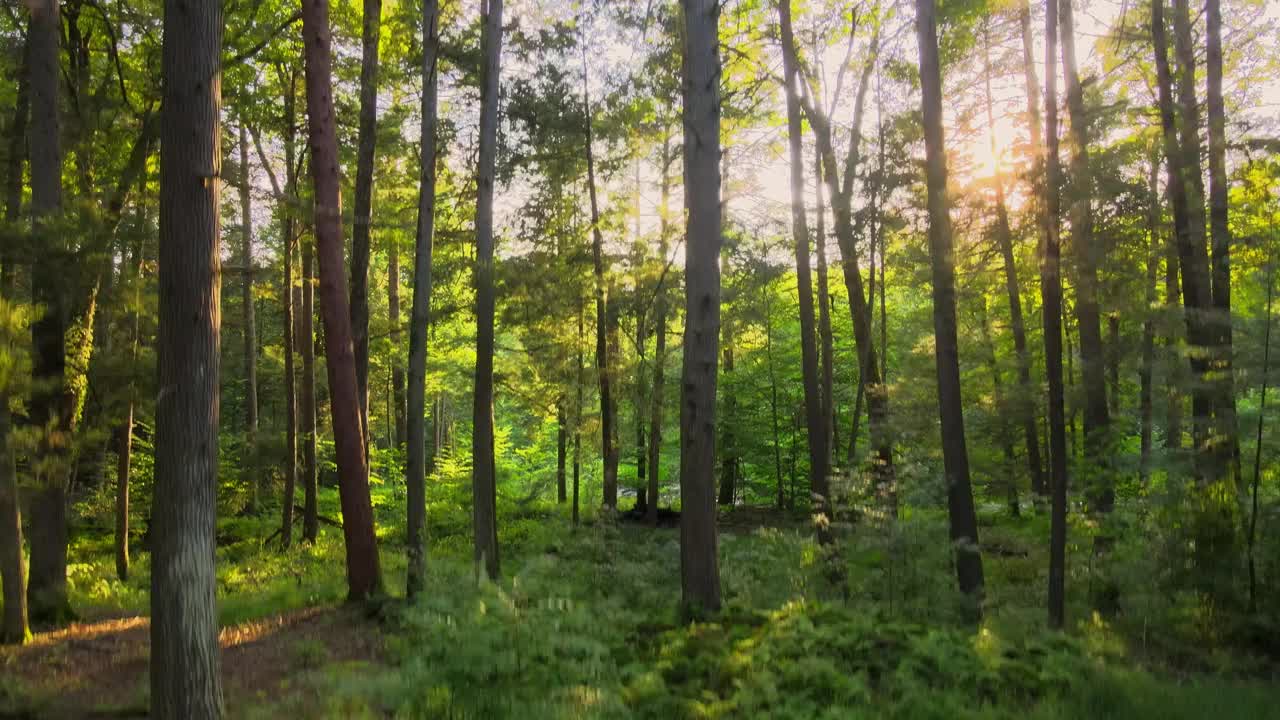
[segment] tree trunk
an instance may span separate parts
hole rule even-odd
[[[1060,194],[1061,173],[1059,155],[1057,73],[1057,32],[1058,16],[1054,6],[1057,0],[1050,0],[1046,14],[1045,81],[1045,144],[1042,165],[1044,172],[1038,189],[1043,199],[1039,216],[1044,246],[1041,268],[1042,309],[1048,392],[1048,418],[1050,465],[1049,488],[1051,499],[1049,574],[1047,592],[1048,623],[1051,628],[1062,629],[1065,619],[1065,568],[1067,489],[1067,454],[1063,362],[1063,313],[1060,245]]]
[[[302,377],[299,407],[300,417],[300,431],[303,445],[301,483],[304,495],[303,528],[303,541],[314,544],[318,536],[317,414],[315,376],[315,333],[314,329],[315,307],[314,299],[315,283],[313,251],[314,247],[312,239],[302,239],[301,244],[301,261],[302,269],[301,306],[299,330],[294,339],[302,355]]]
[[[292,545],[295,498],[299,474],[298,451],[299,421],[300,408],[297,377],[297,339],[299,335],[300,295],[294,272],[298,236],[294,205],[297,200],[296,158],[295,75],[290,74],[284,101],[285,130],[284,137],[287,194],[282,195],[274,185],[274,175],[270,175],[278,198],[284,244],[284,323],[283,333],[286,406],[287,413],[285,486],[282,513],[282,546],[286,548]],[[270,168],[264,158],[260,157],[265,168]]]
[[[584,311],[580,297],[577,315],[577,336],[576,375],[575,388],[576,394],[574,416],[573,443],[572,517],[572,523],[575,527],[579,524],[580,514],[581,439],[581,427],[584,401],[583,397],[585,377],[585,372],[583,352],[584,330]]]
[[[772,315],[770,299],[772,288],[766,289],[764,314],[765,328],[765,346],[767,366],[770,384],[770,403],[773,449],[775,468],[776,492],[776,508],[780,511],[784,509],[786,500],[783,477],[778,414],[778,386],[772,350]]]
[[[721,474],[718,498],[718,505],[733,506],[737,494],[738,462],[736,440],[733,423],[737,416],[737,402],[732,384],[735,367],[734,358],[734,330],[732,320],[727,317],[722,323],[722,355],[724,382],[721,388],[726,416],[719,421],[722,436],[720,456]]]
[[[961,396],[957,331],[954,270],[955,258],[946,192],[947,171],[943,132],[941,76],[933,0],[916,0],[916,26],[919,46],[923,120],[926,145],[930,252],[932,263],[932,274],[936,362],[944,464],[947,481],[950,536],[955,548],[956,571],[961,591],[971,598],[976,613],[981,614],[981,598],[984,584],[982,563],[978,545],[977,523],[970,481]]]
[[[12,424],[8,387],[0,387],[0,584],[3,588],[3,617],[0,621],[0,644],[22,644],[29,638],[26,590],[26,562],[24,553],[21,514],[14,451],[8,446]],[[12,224],[18,221],[22,196],[23,165],[26,153],[26,137],[29,108],[27,50],[24,45],[13,118],[9,128],[8,157],[5,194],[5,221]],[[0,250],[0,299],[15,300],[15,278],[14,257]],[[6,331],[1,348],[8,351],[14,339]]]
[[[1257,612],[1257,580],[1254,554],[1257,532],[1257,522],[1259,514],[1259,494],[1265,413],[1270,369],[1270,356],[1272,321],[1272,308],[1274,296],[1274,259],[1267,273],[1267,297],[1264,315],[1265,325],[1263,348],[1262,381],[1256,434],[1255,451],[1247,541],[1247,560],[1249,580],[1249,612]]]
[[[223,712],[220,676],[215,564],[220,372],[220,179],[220,88],[223,24],[221,3],[214,0],[166,0],[162,69],[164,81],[160,161],[158,369],[155,445],[155,480],[151,526],[150,708],[153,718],[219,718]]]
[[[241,174],[239,192],[241,215],[241,262],[243,270],[242,300],[243,336],[243,357],[246,381],[246,450],[242,465],[242,471],[250,489],[249,511],[254,513],[258,510],[262,482],[257,471],[258,461],[257,437],[258,431],[257,352],[256,322],[253,291],[253,236],[250,188],[251,180],[248,164],[248,145],[247,132],[242,119],[238,133],[238,145]]]
[[[1230,256],[1232,239],[1229,224],[1228,200],[1229,186],[1226,168],[1225,108],[1222,89],[1223,77],[1222,20],[1219,0],[1205,0],[1207,61],[1206,66],[1210,190],[1209,195],[1209,221],[1211,240],[1211,261],[1213,318],[1217,332],[1217,345],[1215,359],[1215,376],[1219,378],[1215,415],[1218,438],[1215,444],[1216,451],[1228,465],[1238,492],[1244,492],[1234,386]]]
[[[1167,324],[1162,330],[1167,365],[1166,384],[1166,414],[1164,446],[1167,450],[1174,451],[1181,449],[1183,436],[1182,421],[1186,364],[1184,360],[1181,345],[1182,334],[1179,330],[1180,323],[1178,319],[1182,312],[1179,302],[1181,291],[1179,279],[1179,264],[1177,230],[1165,242],[1165,291],[1164,302]],[[1174,190],[1166,189],[1171,198]],[[1166,167],[1166,175],[1172,174]]]
[[[687,615],[720,610],[721,597],[716,520],[714,472],[716,465],[716,395],[721,292],[719,263],[721,246],[720,169],[720,109],[718,39],[719,4],[714,0],[682,0],[685,31],[682,68],[685,204],[687,208],[686,251],[686,309],[683,354],[681,418],[681,570],[682,604]]]
[[[814,163],[816,210],[815,230],[817,295],[817,326],[821,372],[821,393],[825,442],[824,446],[826,455],[824,466],[830,472],[838,440],[837,409],[834,394],[834,346],[831,322],[831,304],[827,252],[827,236],[825,221],[824,195],[820,154],[815,146]],[[788,91],[795,92],[794,85]],[[797,130],[798,136],[803,130]],[[799,109],[797,99],[797,114]]]
[[[1007,405],[1002,379],[992,337],[985,295],[979,290],[977,302],[983,343],[982,356],[992,378],[995,423],[1004,460],[1000,473],[1006,492],[1006,502],[1011,516],[1015,518],[1020,517],[1020,503],[1016,475],[1013,468],[1016,458],[1012,434],[1008,426]]]
[[[591,215],[593,269],[595,282],[596,324],[596,364],[598,376],[601,411],[601,445],[604,469],[603,492],[603,503],[606,508],[617,508],[617,459],[613,445],[614,425],[609,354],[606,340],[608,305],[605,276],[607,271],[603,248],[603,239],[600,226],[596,186],[591,109],[588,86],[588,69],[585,41],[583,47],[583,99],[586,110],[586,154],[588,174],[588,186]]]
[[[557,492],[557,503],[563,505],[567,500],[566,470],[567,466],[568,440],[568,431],[565,407],[567,400],[563,395],[556,400],[557,422],[557,463],[556,470]]]
[[[496,479],[494,471],[493,382],[493,362],[494,340],[493,214],[502,34],[502,0],[486,0],[482,34],[483,53],[476,216],[476,301],[477,335],[473,415],[473,490],[474,560],[477,571],[483,566],[490,579],[497,579],[499,572],[496,507]]]
[[[357,144],[357,167],[355,180],[351,253],[350,307],[360,419],[365,453],[367,457],[370,430],[368,426],[369,313],[368,296],[368,275],[370,256],[370,235],[372,219],[372,194],[376,136],[381,0],[363,0],[362,45],[359,103],[359,126]]]
[[[1147,485],[1150,477],[1151,455],[1153,443],[1153,380],[1155,347],[1157,274],[1160,260],[1161,243],[1160,236],[1161,211],[1158,184],[1159,161],[1158,156],[1152,156],[1148,184],[1148,234],[1149,245],[1144,293],[1146,312],[1143,324],[1141,354],[1139,407],[1140,411],[1140,477],[1143,488]]]
[[[1101,245],[1094,236],[1092,202],[1092,184],[1088,145],[1088,120],[1076,61],[1072,4],[1066,0],[1059,0],[1062,57],[1071,135],[1071,219],[1072,241],[1076,254],[1075,305],[1080,341],[1081,371],[1085,392],[1084,428],[1087,476],[1085,486],[1090,510],[1103,513],[1110,512],[1114,505],[1114,479],[1106,468],[1110,415],[1107,401],[1106,378],[1106,360],[1100,325],[1098,269],[1104,261]]]
[[[331,60],[331,32],[329,26],[328,0],[304,0],[303,12],[309,140],[315,197],[315,228],[330,403],[342,511],[349,599],[360,600],[381,592],[382,584],[368,481],[364,436],[349,310],[343,287],[343,245],[336,130],[332,93]]]
[[[827,443],[830,439],[829,421],[831,407],[827,372],[829,357],[825,356],[825,334],[822,375],[819,374],[819,360],[815,334],[815,319],[812,282],[810,270],[810,243],[805,211],[804,169],[799,91],[796,85],[800,81],[795,52],[783,52],[790,168],[791,220],[799,305],[803,380],[810,463],[810,482],[812,494],[821,498],[818,512],[830,521],[832,512],[832,501],[828,476],[828,463],[831,455]],[[780,0],[778,8],[781,41],[784,48],[794,48],[790,0]],[[826,523],[819,522],[819,539],[824,543],[830,541]],[[817,224],[823,225],[821,205]],[[825,305],[824,294],[820,292],[819,301]],[[820,245],[825,241],[820,237],[818,241]]]
[[[36,458],[41,469],[31,504],[31,552],[27,592],[30,620],[60,622],[72,617],[66,582],[67,546],[66,489],[71,473],[70,443],[75,397],[66,382],[65,332],[68,324],[67,289],[62,279],[70,260],[70,241],[55,230],[62,207],[62,156],[59,134],[59,4],[53,0],[36,0],[30,4],[31,20],[28,41],[29,90],[31,95],[31,121],[28,143],[31,179],[31,207],[34,229],[43,247],[34,260],[32,271],[33,300],[45,310],[32,326],[34,353],[32,375],[37,388],[31,395],[27,414],[36,428],[43,428]]]
[[[644,359],[647,337],[644,312],[639,310],[636,314],[636,345],[638,355],[636,369],[636,400],[635,409],[636,435],[637,499],[636,504],[637,510],[647,513],[648,500],[647,495],[646,467],[647,455],[645,425],[645,386]],[[639,245],[639,232],[637,227],[636,240]],[[637,224],[639,215],[637,197]],[[637,289],[641,286],[637,280]]]
[[[654,329],[655,341],[653,378],[650,417],[647,522],[656,528],[660,495],[660,469],[665,379],[667,304],[666,280],[669,276],[665,269],[669,260],[669,231],[670,166],[674,159],[671,144],[671,136],[664,132],[662,156],[662,178],[659,215],[659,257],[664,266],[664,272],[655,291],[655,324]]]
[[[1009,220],[1003,180],[1000,176],[998,157],[995,182],[997,219],[995,232],[1004,267],[1006,291],[1009,303],[1011,327],[1018,367],[1018,395],[1016,414],[1021,421],[1027,453],[1027,460],[1032,490],[1038,495],[1044,493],[1044,481],[1036,423],[1035,390],[1031,378],[1031,360],[1028,348],[1021,299],[1021,291],[1013,249],[1013,235]],[[983,31],[986,110],[993,157],[997,155],[997,143],[991,87],[991,70],[989,29],[984,25]],[[1039,121],[1037,116],[1032,134],[1035,148],[1039,148]],[[1033,66],[1028,63],[1028,90],[1035,86]]]
[[[401,334],[401,302],[400,297],[401,271],[398,245],[392,238],[388,243],[388,312],[390,324],[389,336],[391,347],[390,361],[392,378],[391,409],[393,427],[389,442],[392,447],[402,451],[405,446],[406,430],[406,382],[405,369],[400,360]]]
[[[418,212],[413,281],[414,290],[411,311],[408,386],[406,483],[408,499],[407,522],[408,567],[407,594],[412,599],[423,589],[425,572],[426,528],[425,488],[427,468],[425,453],[426,367],[432,281],[436,171],[437,61],[439,49],[439,0],[423,0],[421,26],[423,38],[421,119]]]

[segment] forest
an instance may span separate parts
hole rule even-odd
[[[1256,719],[1280,716],[1280,424],[1276,286],[1280,252],[1280,4],[1273,0],[293,0],[20,0],[0,4],[0,718],[1032,718]]]

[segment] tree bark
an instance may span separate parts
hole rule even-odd
[[[70,437],[73,430],[75,395],[66,382],[65,334],[69,315],[66,284],[62,279],[70,260],[70,241],[55,230],[62,207],[62,153],[59,135],[59,39],[61,31],[59,4],[56,0],[36,0],[30,4],[31,20],[28,36],[28,59],[31,123],[28,140],[31,181],[31,209],[34,229],[43,247],[34,260],[32,271],[33,300],[45,310],[32,326],[34,353],[32,375],[37,389],[31,393],[28,416],[42,432],[37,453],[37,486],[31,502],[31,552],[27,593],[31,621],[63,622],[73,616],[67,594],[67,543],[66,492],[71,472]]]
[[[765,346],[767,366],[770,384],[770,404],[776,488],[776,509],[780,510],[784,509],[786,501],[782,467],[778,410],[778,386],[772,349],[772,310],[770,300],[772,289],[768,289],[765,295]]]
[[[996,179],[996,210],[997,216],[995,232],[1003,262],[1006,290],[1009,303],[1010,321],[1018,367],[1018,397],[1016,414],[1021,421],[1027,453],[1027,461],[1032,490],[1037,494],[1043,494],[1044,482],[1038,435],[1036,427],[1035,389],[1031,379],[1031,360],[1028,348],[1021,299],[1021,290],[1013,249],[1013,233],[1009,221],[1004,184],[997,159]],[[984,25],[983,31],[986,110],[993,157],[998,153],[991,86],[992,69],[991,65],[989,29]],[[1040,145],[1040,134],[1038,114],[1033,100],[1030,104],[1035,118],[1032,139],[1037,152]],[[1029,92],[1038,84],[1035,80],[1033,66],[1028,61],[1025,53],[1024,60],[1027,64],[1027,86]],[[1024,33],[1029,34],[1029,27],[1024,29]]]
[[[582,302],[580,297],[578,306],[577,319],[577,344],[575,389],[576,393],[574,414],[573,445],[572,514],[572,523],[575,528],[579,524],[580,514],[581,439],[581,428],[584,402],[583,398],[585,377],[585,370],[583,352],[584,330],[584,311]]]
[[[391,357],[392,391],[391,395],[393,431],[388,443],[398,450],[404,449],[406,434],[406,384],[405,368],[401,363],[399,355],[401,344],[401,322],[402,318],[400,294],[401,272],[398,243],[391,238],[388,242],[388,312],[390,324],[389,336],[391,347]]]
[[[216,601],[216,495],[218,479],[220,342],[220,145],[222,5],[215,0],[165,0],[162,64],[164,83],[160,163],[158,370],[155,445],[155,483],[152,511],[150,703],[153,718],[217,718],[223,715]]]
[[[600,226],[594,162],[592,120],[588,84],[588,69],[585,41],[583,47],[583,99],[586,110],[586,132],[585,145],[588,174],[588,186],[591,216],[593,270],[595,281],[596,325],[596,364],[598,376],[601,411],[601,433],[603,465],[603,503],[606,508],[617,508],[617,465],[618,461],[613,443],[615,422],[611,392],[611,376],[610,361],[606,338],[607,330],[608,301],[605,276],[607,271],[603,248],[603,238]]]
[[[820,498],[818,511],[827,521],[818,523],[820,540],[825,543],[831,539],[827,530],[832,514],[832,501],[828,477],[828,464],[831,454],[827,444],[830,439],[829,419],[831,407],[827,372],[829,358],[824,356],[821,377],[815,333],[815,319],[810,262],[811,249],[805,211],[804,168],[800,101],[797,85],[800,80],[794,52],[783,52],[790,169],[791,219],[800,319],[802,369],[810,466],[810,481],[812,494]],[[781,0],[778,4],[780,35],[783,48],[794,48],[790,0]],[[822,211],[820,205],[818,224],[822,226]],[[820,293],[820,303],[826,301]],[[828,396],[821,394],[826,388]],[[825,241],[820,236],[819,245]]]
[[[1239,493],[1244,491],[1236,408],[1233,362],[1233,328],[1231,302],[1231,233],[1229,223],[1229,185],[1226,167],[1225,106],[1223,98],[1223,59],[1220,0],[1205,0],[1207,62],[1206,71],[1210,190],[1209,195],[1209,221],[1211,241],[1211,269],[1213,316],[1217,332],[1217,345],[1215,359],[1215,376],[1220,378],[1215,414],[1218,437],[1214,447],[1228,465]]]
[[[1267,395],[1269,384],[1271,336],[1272,326],[1272,310],[1275,280],[1274,275],[1274,260],[1267,274],[1267,291],[1264,318],[1266,324],[1264,333],[1263,350],[1262,378],[1255,444],[1254,467],[1251,490],[1251,505],[1249,517],[1247,540],[1247,560],[1249,580],[1249,609],[1251,613],[1257,611],[1258,586],[1254,553],[1257,534],[1257,522],[1259,514],[1259,490],[1261,478],[1261,467],[1264,425]]]
[[[22,644],[29,638],[26,590],[26,560],[24,556],[21,511],[14,452],[9,446],[12,418],[9,405],[9,387],[0,387],[0,584],[3,588],[4,615],[0,621],[0,644]],[[5,221],[12,224],[18,221],[21,209],[23,164],[26,156],[26,137],[29,108],[27,48],[24,44],[13,118],[8,130],[8,151],[5,194]],[[0,251],[0,299],[16,300],[14,259],[8,252]],[[14,339],[6,335],[3,340],[5,349],[11,347]]]
[[[1098,270],[1104,260],[1101,246],[1094,236],[1092,201],[1092,177],[1089,158],[1088,120],[1076,61],[1072,3],[1067,0],[1058,0],[1061,30],[1061,44],[1071,141],[1070,174],[1072,244],[1076,253],[1075,305],[1080,341],[1081,372],[1085,393],[1084,428],[1087,476],[1085,486],[1090,509],[1102,513],[1110,512],[1114,505],[1114,480],[1107,468],[1107,449],[1110,418],[1106,386],[1106,359],[1101,332],[1098,293]]]
[[[978,310],[983,342],[982,356],[992,377],[993,397],[993,413],[996,420],[995,425],[1004,459],[1000,474],[1006,491],[1006,502],[1011,516],[1015,518],[1020,517],[1021,509],[1016,475],[1013,469],[1016,457],[1012,435],[1008,426],[1007,403],[1000,370],[995,351],[995,346],[991,335],[990,320],[988,315],[985,295],[979,290],[978,297]]]
[[[648,484],[646,518],[649,524],[656,527],[658,519],[658,507],[660,496],[660,469],[665,381],[667,310],[667,297],[666,280],[669,276],[665,271],[655,291],[654,307],[655,311],[655,348],[650,418]],[[669,232],[670,166],[674,159],[671,144],[671,135],[664,133],[662,156],[662,178],[659,215],[659,257],[665,268],[669,260]]]
[[[350,316],[343,284],[343,246],[336,131],[332,93],[331,60],[331,32],[329,26],[328,0],[304,0],[303,12],[309,140],[315,197],[314,217],[330,403],[344,532],[349,600],[360,600],[382,592],[382,583],[370,496]]]
[[[1061,178],[1058,132],[1057,56],[1058,14],[1055,8],[1056,0],[1049,0],[1046,13],[1045,82],[1045,142],[1042,164],[1044,171],[1039,188],[1043,201],[1039,215],[1044,246],[1041,268],[1041,286],[1048,397],[1048,419],[1050,464],[1049,491],[1051,496],[1049,566],[1047,597],[1048,625],[1061,630],[1065,621],[1065,562],[1067,495],[1067,455],[1063,360],[1063,314],[1060,241],[1060,188]]]
[[[490,579],[497,579],[499,571],[496,507],[496,484],[494,457],[493,395],[494,309],[495,305],[493,267],[494,259],[493,212],[502,36],[502,0],[486,0],[482,30],[483,62],[481,76],[481,104],[477,179],[476,234],[476,302],[477,336],[473,415],[473,497],[474,561],[477,574],[482,566]]]
[[[315,377],[315,352],[316,346],[314,325],[315,303],[314,245],[312,239],[302,239],[300,256],[302,269],[301,306],[299,329],[295,339],[302,356],[302,375],[299,407],[302,444],[302,468],[301,483],[304,495],[303,530],[303,541],[314,544],[318,536],[317,411]]]
[[[565,407],[567,400],[563,395],[556,399],[557,427],[557,461],[556,470],[557,492],[557,503],[563,505],[567,500],[567,492],[566,477],[568,446],[568,431]]]
[[[241,174],[239,192],[241,215],[241,262],[243,270],[242,300],[243,336],[243,357],[246,381],[246,456],[242,465],[242,471],[250,487],[249,511],[256,512],[260,501],[261,480],[257,471],[258,459],[257,439],[258,431],[257,352],[257,339],[253,289],[253,238],[247,132],[242,119],[238,134],[238,145]]]
[[[830,471],[838,441],[837,409],[834,394],[834,344],[831,323],[831,302],[827,253],[827,236],[825,221],[824,195],[820,154],[815,145],[814,168],[816,211],[815,229],[817,296],[817,331],[818,335],[821,373],[821,392],[826,454],[825,467]]]
[[[436,172],[437,62],[439,47],[439,0],[424,0],[422,5],[421,28],[423,36],[422,84],[419,187],[411,317],[408,386],[406,486],[408,498],[407,537],[408,553],[407,595],[412,599],[423,589],[425,575],[426,533],[425,487],[427,468],[425,453],[426,368],[428,337],[430,327]]]
[[[364,447],[367,457],[370,430],[368,426],[369,315],[368,296],[368,276],[370,256],[370,235],[372,219],[372,197],[376,136],[381,0],[363,0],[361,69],[359,84],[359,125],[357,143],[357,167],[355,179],[351,255],[350,310],[360,417]]]
[[[916,0],[916,26],[919,48],[928,194],[929,236],[931,250],[936,362],[944,464],[947,482],[950,536],[955,548],[956,571],[961,591],[971,598],[976,613],[981,614],[981,598],[984,584],[982,563],[978,545],[978,530],[970,481],[961,396],[956,315],[954,267],[955,257],[949,216],[950,206],[946,193],[947,168],[943,132],[941,75],[933,0]]]
[[[722,357],[724,380],[720,393],[723,398],[726,417],[719,421],[722,437],[720,455],[720,484],[718,490],[718,505],[732,506],[737,495],[738,459],[735,431],[732,421],[737,417],[737,399],[732,385],[735,368],[734,345],[734,328],[731,315],[722,322]]]
[[[1144,488],[1149,480],[1154,431],[1153,424],[1153,381],[1155,350],[1157,276],[1162,245],[1160,236],[1161,214],[1158,184],[1159,162],[1158,156],[1152,156],[1148,184],[1148,253],[1144,294],[1146,313],[1143,324],[1142,336],[1139,401],[1140,427],[1140,479]]]
[[[721,246],[720,167],[720,109],[718,39],[719,3],[714,0],[681,0],[685,29],[682,69],[685,204],[687,209],[686,248],[686,313],[683,352],[681,422],[681,570],[682,604],[687,614],[719,611],[721,598],[716,520],[714,474],[716,463],[716,396],[721,290],[719,260]]]
[[[298,238],[294,206],[296,202],[296,160],[295,75],[290,73],[288,86],[284,99],[285,130],[284,139],[287,196],[275,187],[274,175],[270,175],[279,205],[284,245],[284,324],[283,331],[286,408],[287,413],[285,486],[282,513],[282,546],[286,548],[292,545],[295,498],[299,472],[298,453],[299,419],[300,408],[297,377],[297,344],[300,308],[298,288],[294,273]],[[270,168],[264,160],[263,168]]]

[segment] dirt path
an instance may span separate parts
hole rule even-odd
[[[22,648],[0,648],[0,718],[146,717],[149,643],[149,623],[146,617],[126,617],[72,625],[64,629],[37,635],[32,642]],[[293,695],[312,693],[317,703],[321,698],[306,683],[297,681],[334,663],[379,662],[383,659],[383,644],[377,625],[355,610],[339,607],[317,607],[269,617],[222,629],[220,635],[224,697],[230,716],[243,715],[242,709],[281,699],[282,689]]]

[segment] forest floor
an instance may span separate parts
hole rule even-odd
[[[1043,630],[1046,520],[1039,516],[1010,519],[995,505],[980,514],[987,582],[983,621],[975,627],[965,600],[954,588],[945,514],[914,511],[892,524],[869,521],[838,527],[835,552],[816,545],[806,514],[745,507],[721,513],[720,562],[725,607],[721,615],[691,625],[679,618],[679,531],[587,516],[579,528],[555,505],[500,507],[503,580],[477,583],[470,564],[469,517],[460,487],[456,498],[442,491],[433,507],[427,593],[414,605],[393,598],[375,607],[345,605],[341,531],[324,526],[317,543],[284,549],[264,543],[278,525],[273,519],[224,513],[219,523],[218,586],[224,697],[229,718],[662,718],[1003,718],[1022,720],[1081,718],[1272,718],[1280,704],[1280,658],[1250,651],[1197,618],[1195,602],[1154,582],[1163,561],[1141,547],[1116,549],[1110,571],[1122,590],[1123,612],[1103,619],[1088,610],[1090,529],[1073,521],[1066,634]],[[129,582],[115,580],[109,529],[85,524],[72,544],[69,583],[82,623],[39,634],[24,648],[0,648],[0,718],[146,717],[148,683],[148,556],[139,551]],[[404,584],[402,501],[395,486],[375,485],[384,577],[393,597]],[[337,518],[337,495],[326,487],[320,509]]]
[[[133,616],[76,623],[59,630],[36,634],[32,642],[21,648],[0,649],[0,673],[26,691],[22,710],[4,710],[0,704],[0,717],[64,718],[81,717],[123,718],[147,716],[149,625],[147,617]],[[384,661],[384,645],[376,624],[355,607],[323,606],[281,613],[223,628],[220,633],[222,681],[226,706],[243,709],[278,700],[282,692],[290,693],[309,718],[308,706],[317,713],[322,700],[319,689],[311,682],[316,676],[340,666],[375,665]],[[306,702],[309,696],[315,699],[314,706]]]

